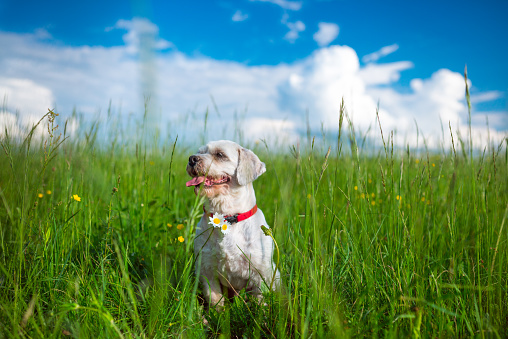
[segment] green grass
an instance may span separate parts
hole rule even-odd
[[[490,146],[474,157],[467,141],[454,136],[455,146],[445,151],[394,150],[390,136],[383,136],[384,147],[377,153],[358,150],[353,132],[341,130],[343,142],[330,148],[310,142],[289,152],[259,144],[252,148],[266,164],[268,172],[254,182],[259,206],[267,217],[280,250],[281,292],[267,293],[262,306],[243,292],[223,313],[204,313],[199,285],[195,277],[192,243],[195,226],[202,214],[200,202],[186,185],[185,164],[192,151],[174,141],[157,147],[143,142],[107,145],[95,142],[96,127],[76,140],[57,140],[58,131],[45,143],[30,142],[30,135],[22,145],[3,135],[0,162],[0,337],[199,337],[229,335],[236,337],[468,337],[507,337],[508,320],[508,250],[507,246],[508,168],[506,144]],[[203,326],[203,315],[210,325]]]

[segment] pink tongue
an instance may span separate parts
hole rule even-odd
[[[188,187],[192,186],[196,186],[205,181],[205,177],[195,177],[186,183],[187,188]]]

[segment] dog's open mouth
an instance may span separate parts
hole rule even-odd
[[[202,176],[195,177],[186,183],[187,188],[188,187],[193,186],[197,186],[197,187],[202,183],[204,183],[205,187],[211,187],[211,186],[224,184],[230,181],[230,177],[225,175],[218,178],[210,177],[211,176],[206,177]]]

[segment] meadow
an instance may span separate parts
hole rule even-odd
[[[266,163],[267,172],[254,182],[258,203],[269,222],[281,253],[274,257],[281,272],[282,288],[275,293],[266,292],[262,305],[243,291],[222,313],[204,311],[200,287],[194,274],[193,241],[195,227],[202,214],[201,202],[185,184],[188,179],[185,168],[189,155],[196,151],[175,139],[167,142],[147,142],[145,137],[128,143],[98,140],[100,127],[94,125],[74,138],[64,139],[64,123],[50,111],[42,120],[49,121],[49,135],[44,142],[36,142],[29,130],[23,139],[1,134],[0,179],[0,338],[77,337],[87,338],[172,337],[336,337],[508,337],[508,246],[507,242],[508,184],[508,153],[506,140],[477,151],[468,136],[461,137],[450,127],[449,136],[455,138],[452,146],[436,150],[397,148],[389,131],[385,131],[377,150],[367,149],[351,126],[346,127],[344,110],[337,114],[341,124],[334,143],[318,142],[310,135],[298,145],[276,148],[262,142],[247,145]]]

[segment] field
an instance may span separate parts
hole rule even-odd
[[[281,271],[282,289],[276,293],[266,293],[262,305],[244,292],[230,303],[225,312],[204,312],[199,285],[194,275],[193,240],[195,226],[202,214],[201,202],[185,184],[187,159],[195,150],[177,142],[147,142],[145,137],[128,143],[98,141],[97,125],[71,139],[63,139],[63,122],[50,113],[45,116],[52,132],[45,142],[36,142],[29,133],[20,142],[4,134],[0,136],[0,337],[80,337],[84,338],[149,337],[386,337],[508,337],[508,246],[507,242],[508,184],[507,142],[476,151],[467,136],[460,137],[450,128],[455,143],[441,150],[398,148],[393,145],[389,131],[385,131],[378,148],[370,151],[344,123],[333,143],[317,142],[311,136],[299,145],[278,149],[262,143],[249,145],[266,165],[268,171],[254,182],[259,205],[271,226],[281,254],[274,257]]]

